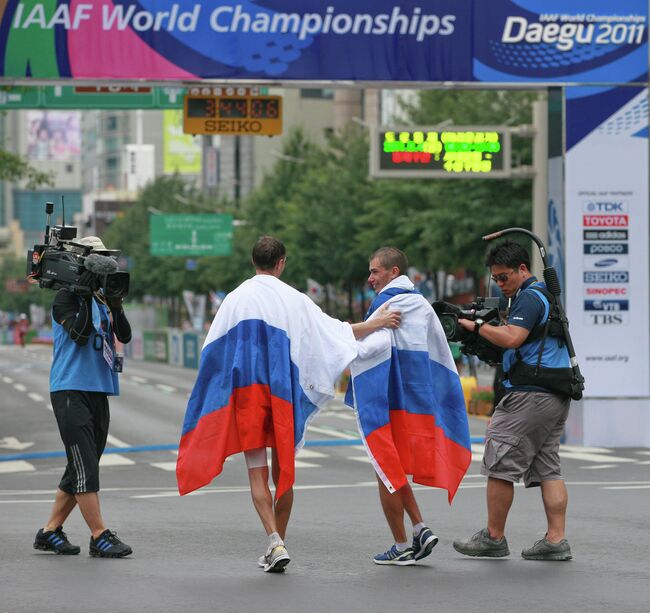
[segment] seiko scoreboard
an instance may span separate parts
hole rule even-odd
[[[227,87],[196,87],[190,89],[184,100],[184,132],[191,134],[256,135],[272,136],[282,134],[282,96],[259,95],[259,88]]]

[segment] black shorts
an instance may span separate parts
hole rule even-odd
[[[99,491],[99,460],[105,448],[110,418],[108,400],[106,393],[78,391],[71,390],[50,393],[53,410],[65,448],[68,462],[59,486],[63,492],[74,494]]]

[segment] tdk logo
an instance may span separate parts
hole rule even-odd
[[[583,212],[595,214],[607,214],[624,213],[628,212],[628,204],[624,201],[585,201],[583,204]]]

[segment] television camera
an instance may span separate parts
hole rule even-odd
[[[40,288],[59,289],[65,286],[78,293],[88,295],[101,288],[106,298],[118,298],[127,296],[129,288],[129,273],[118,269],[117,258],[121,252],[117,250],[104,250],[100,253],[91,253],[92,247],[75,240],[77,236],[77,228],[73,226],[65,226],[65,215],[61,225],[50,226],[50,221],[55,205],[48,201],[44,207],[47,218],[43,244],[38,244],[28,251],[27,260],[27,275],[29,280],[38,282]]]

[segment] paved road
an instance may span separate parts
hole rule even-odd
[[[87,529],[76,511],[65,527],[72,541],[82,546],[81,556],[59,557],[34,551],[30,544],[49,511],[53,491],[62,470],[62,458],[46,457],[0,462],[0,611],[173,611],[190,608],[197,611],[258,611],[270,608],[291,611],[360,611],[421,609],[443,611],[647,611],[650,598],[650,566],[648,562],[650,490],[650,449],[562,448],[563,462],[570,491],[569,536],[576,559],[568,563],[530,563],[519,558],[519,550],[541,536],[544,520],[538,492],[517,488],[508,534],[512,555],[504,560],[478,560],[461,557],[451,547],[452,539],[470,534],[484,525],[485,482],[474,461],[452,507],[448,506],[444,492],[417,487],[417,495],[426,519],[442,539],[431,556],[415,568],[376,567],[369,558],[390,545],[390,538],[378,505],[375,478],[360,446],[317,446],[303,449],[298,462],[295,511],[287,541],[293,560],[285,575],[266,576],[254,564],[264,548],[264,537],[250,503],[244,464],[240,456],[228,461],[222,477],[195,495],[179,498],[175,487],[173,450],[107,453],[102,474],[102,502],[107,523],[135,548],[133,557],[123,560],[100,560],[87,557]],[[112,400],[112,447],[175,445],[194,372],[130,361],[122,378],[122,397]],[[0,347],[0,455],[35,453],[61,449],[47,394],[49,349]],[[356,436],[355,421],[336,400],[318,417],[308,440],[341,440]],[[472,434],[481,434],[486,422],[472,419]],[[476,460],[480,459],[481,445],[475,445]]]

